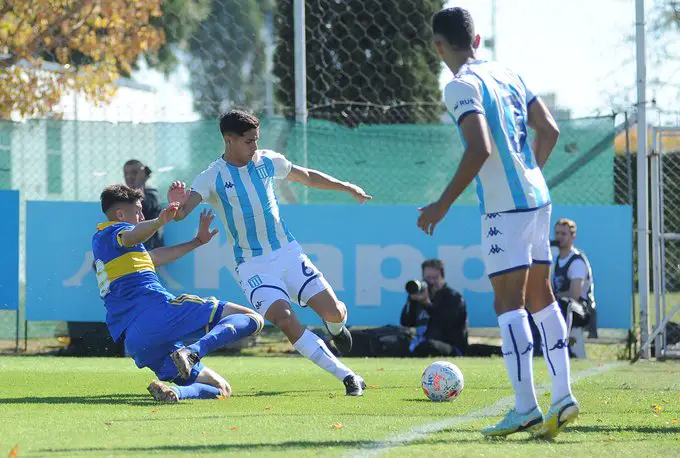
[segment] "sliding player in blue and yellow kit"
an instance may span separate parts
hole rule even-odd
[[[201,212],[198,233],[193,240],[177,245],[147,251],[142,244],[173,219],[180,204],[170,202],[154,220],[144,221],[141,204],[143,196],[140,191],[121,185],[111,185],[101,193],[101,206],[109,221],[98,225],[92,243],[99,288],[107,310],[106,322],[113,340],[124,339],[126,350],[139,368],[149,367],[160,380],[151,383],[147,389],[157,401],[176,402],[182,399],[209,399],[231,395],[231,389],[226,380],[214,371],[202,365],[199,360],[211,351],[260,331],[263,325],[262,317],[248,308],[232,303],[185,294],[175,297],[160,284],[155,269],[171,262],[210,241],[218,231],[209,229],[214,217],[211,211]],[[185,348],[182,342],[198,333],[205,334],[201,339]],[[192,358],[177,357],[187,352]],[[176,386],[168,386],[161,381],[172,382]]]

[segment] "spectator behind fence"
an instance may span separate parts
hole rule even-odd
[[[584,305],[589,316],[587,327],[590,338],[598,338],[596,304],[594,296],[594,284],[591,264],[583,251],[574,247],[574,242],[576,238],[577,228],[575,221],[562,217],[555,225],[555,239],[559,246],[559,255],[555,263],[553,274],[553,288],[557,297],[562,298],[570,298]]]
[[[590,338],[597,338],[596,305],[594,297],[594,285],[591,265],[583,251],[574,247],[574,242],[576,238],[577,226],[574,221],[566,218],[560,218],[554,226],[554,240],[551,244],[559,249],[559,254],[555,261],[552,274],[552,287],[568,326],[570,337],[570,353],[571,357],[586,358],[583,330],[588,329]],[[540,338],[541,333],[532,320],[531,324],[535,339]]]
[[[415,334],[411,340],[408,350],[412,356],[461,356],[467,353],[468,341],[467,316],[465,301],[461,294],[449,287],[446,283],[444,277],[444,265],[442,261],[437,259],[429,259],[422,264],[423,281],[409,281],[406,286],[408,294],[407,302],[402,311],[400,320],[402,327],[415,327]]]
[[[135,189],[139,189],[144,195],[142,203],[142,212],[145,220],[150,220],[158,217],[162,208],[160,197],[157,189],[146,185],[152,173],[151,169],[140,161],[135,159],[131,159],[126,162],[123,169],[125,182],[128,187]],[[147,250],[152,250],[156,248],[164,246],[163,234],[161,230],[148,240],[144,244]]]

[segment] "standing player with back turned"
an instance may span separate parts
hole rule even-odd
[[[495,307],[501,332],[503,358],[515,395],[515,405],[499,423],[481,431],[486,436],[504,436],[526,430],[552,439],[579,414],[579,406],[571,391],[567,328],[551,288],[550,277],[551,254],[549,244],[551,201],[542,170],[558,139],[559,131],[544,103],[529,90],[519,75],[499,64],[476,59],[475,52],[480,42],[469,12],[461,8],[448,8],[436,13],[432,23],[436,49],[455,77],[445,88],[445,102],[462,135],[465,150],[457,171],[438,201],[422,209],[417,225],[429,235],[468,185],[475,179],[482,215],[482,247],[486,267],[495,295]],[[545,418],[538,405],[534,388],[532,363],[533,341],[525,307],[531,311],[543,338],[545,358],[552,381],[552,404]],[[528,140],[528,127],[536,132],[532,147]]]

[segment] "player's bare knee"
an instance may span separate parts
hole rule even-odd
[[[339,323],[346,319],[347,313],[347,309],[344,303],[340,301],[336,301],[336,307],[328,310],[324,315],[323,319],[328,322],[335,323]]]
[[[294,315],[289,303],[283,300],[277,300],[270,306],[265,315],[266,319],[279,328],[283,330],[286,326],[290,325],[294,317]]]

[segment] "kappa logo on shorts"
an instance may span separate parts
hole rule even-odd
[[[254,288],[263,284],[263,282],[259,276],[260,275],[255,275],[247,280],[248,283],[250,287]]]
[[[498,218],[502,215],[499,213],[488,213],[486,214],[485,215],[485,219],[493,219]]]
[[[263,301],[258,301],[254,303],[254,308],[255,306],[256,310],[258,310],[262,307],[263,303]]]
[[[491,246],[489,253],[490,255],[493,254],[497,254],[505,251],[497,245],[496,246],[495,244]]]
[[[488,232],[487,237],[487,238],[496,236],[501,235],[502,235],[502,232],[495,227],[491,227]]]

